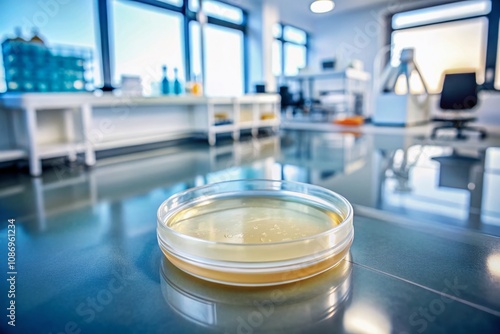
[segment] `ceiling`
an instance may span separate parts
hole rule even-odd
[[[335,4],[334,10],[328,13],[320,14],[312,13],[309,9],[310,3],[314,0],[259,0],[262,2],[266,2],[275,3],[280,11],[293,14],[300,15],[308,20],[315,20],[327,17],[333,16],[339,13],[369,7],[386,4],[388,6],[398,5],[402,8],[410,8],[434,5],[457,1],[458,0],[334,0]]]
[[[271,0],[272,2],[277,3],[280,9],[284,9],[288,10],[305,15],[313,17],[321,17],[344,11],[359,9],[359,8],[373,6],[378,4],[389,3],[392,1],[390,0],[334,0],[335,4],[334,10],[328,13],[322,14],[315,14],[309,11],[309,6],[312,0]],[[269,0],[262,0],[265,1]]]
[[[268,3],[273,4],[282,15],[285,23],[296,25],[306,30],[311,29],[317,22],[334,18],[340,13],[359,10],[366,8],[372,8],[377,7],[382,9],[386,7],[388,9],[396,5],[399,10],[407,10],[415,8],[442,4],[462,0],[334,0],[335,4],[334,10],[328,13],[318,14],[313,13],[308,9],[313,0],[223,0],[223,1],[237,6],[250,11],[254,10],[258,6],[263,3]]]

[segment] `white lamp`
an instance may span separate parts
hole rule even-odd
[[[316,0],[310,4],[310,10],[314,13],[325,13],[330,11],[334,9],[335,3],[331,0]]]

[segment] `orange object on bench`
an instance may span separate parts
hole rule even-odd
[[[358,126],[364,124],[364,117],[360,116],[351,116],[353,117],[348,117],[334,120],[334,124],[349,126]]]

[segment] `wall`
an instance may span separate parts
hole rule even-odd
[[[314,26],[310,55],[310,66],[312,70],[319,70],[320,63],[322,59],[335,57],[337,61],[337,68],[343,68],[347,66],[352,59],[358,59],[364,61],[364,67],[368,72],[372,73],[374,60],[377,54],[384,52],[381,48],[385,43],[385,38],[386,30],[383,16],[389,11],[386,5],[378,5],[369,7],[365,9],[334,14],[328,16],[317,20]]]

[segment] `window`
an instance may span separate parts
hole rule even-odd
[[[206,15],[236,24],[244,24],[245,19],[244,12],[240,9],[236,7],[216,1],[208,0],[204,0],[202,6],[203,4],[203,10]],[[197,12],[199,9],[198,0],[189,0],[189,9],[194,12]]]
[[[57,51],[60,46],[64,46],[64,51],[90,50],[92,58],[90,63],[92,68],[88,73],[89,79],[93,79],[95,86],[100,86],[102,82],[101,77],[100,54],[96,44],[96,35],[98,28],[95,24],[96,20],[95,15],[94,1],[61,1],[43,2],[36,0],[26,0],[22,1],[3,1],[0,7],[0,42],[7,38],[15,37],[14,31],[15,27],[21,28],[23,38],[30,39],[32,35],[32,28],[36,27],[47,46],[52,47]],[[0,55],[0,92],[5,92],[6,88],[3,58]]]
[[[307,54],[307,50],[305,46],[288,43],[284,43],[284,53],[285,63],[284,71],[285,75],[294,75],[298,74],[298,70],[305,67],[306,65]]]
[[[304,45],[307,43],[307,34],[303,31],[299,29],[289,26],[284,26],[283,29],[283,37],[285,41],[292,42],[297,44]]]
[[[240,31],[210,24],[205,25],[205,45],[204,49],[205,71],[205,83],[206,95],[211,96],[237,96],[243,94],[244,90],[243,81],[244,74],[243,55],[243,33]],[[191,64],[194,75],[199,76],[201,69],[200,25],[197,22],[191,22],[192,46],[192,55]]]
[[[407,29],[393,32],[392,38],[393,46],[393,64],[397,62],[402,49],[410,47],[415,48],[415,62],[419,67],[430,93],[440,93],[441,89],[443,72],[448,70],[469,69],[476,71],[479,85],[484,82],[487,19],[483,17],[455,22],[451,22],[428,26]]]
[[[491,1],[463,1],[455,3],[395,14],[392,18],[392,26],[394,30],[391,37],[392,41],[392,64],[396,65],[399,61],[399,56],[403,48],[415,48],[415,60],[421,71],[424,80],[430,93],[440,93],[442,84],[442,76],[445,71],[462,70],[471,70],[476,71],[478,84],[484,83],[485,79],[487,37],[488,31],[488,19],[485,15],[491,11]]]
[[[200,24],[193,19],[189,24],[189,29],[191,38],[190,45],[190,64],[192,77],[199,77],[204,75],[205,94],[209,96],[237,96],[243,94],[245,90],[245,55],[244,50],[246,13],[239,8],[215,1],[203,1],[203,9],[208,18],[208,22],[204,27],[204,46],[202,50]],[[198,0],[190,0],[189,5],[190,10],[198,11]],[[204,59],[204,73],[202,73],[202,51]]]
[[[182,83],[192,79],[196,76],[205,82],[206,92],[210,95],[239,95],[246,91],[246,45],[247,13],[236,6],[228,4],[223,1],[203,0],[203,11],[206,17],[204,28],[204,45],[202,49],[198,19],[198,0],[156,0],[50,1],[27,0],[13,2],[0,8],[0,37],[14,37],[14,28],[22,25],[24,38],[31,37],[31,27],[38,27],[41,35],[48,45],[68,45],[75,48],[83,47],[91,50],[93,54],[90,68],[87,72],[92,73],[94,86],[109,89],[121,86],[122,77],[135,76],[140,78],[143,92],[147,95],[157,93],[163,73],[162,67],[167,66],[167,75],[173,81],[175,68]],[[0,58],[0,93],[6,90],[4,67]],[[14,76],[14,71],[9,69],[7,76]]]
[[[114,0],[112,4],[112,16],[114,61],[113,82],[115,87],[120,85],[122,76],[140,76],[144,95],[159,94],[159,83],[162,78],[162,66],[167,66],[167,75],[172,82],[174,78],[174,69],[178,69],[179,78],[184,79],[184,67],[183,36],[182,32],[183,18],[182,14],[169,11],[161,10],[151,6],[129,2]]]
[[[233,96],[237,96],[243,94],[243,32],[209,24],[206,26],[205,61],[206,75],[205,82],[207,95],[212,96],[220,96],[224,95]]]
[[[450,4],[415,10],[408,12],[399,13],[394,15],[392,21],[392,25],[393,29],[400,29],[432,24],[484,15],[488,14],[491,10],[491,1],[464,1],[457,4]]]
[[[275,39],[272,48],[272,62],[273,74],[277,76],[283,74],[288,76],[298,74],[298,70],[307,66],[308,36],[306,32],[300,29],[288,25],[276,24],[273,28],[273,35]]]

